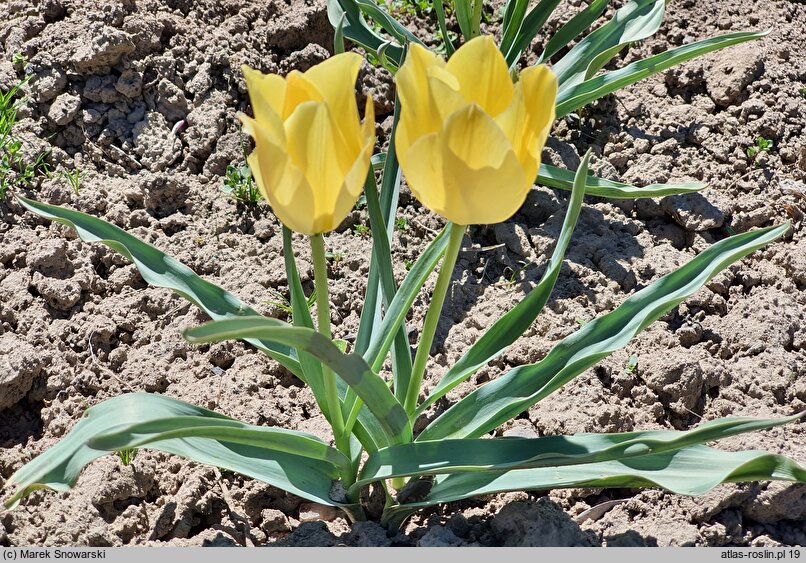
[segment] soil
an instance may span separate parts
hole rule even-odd
[[[700,194],[634,202],[587,199],[553,298],[519,343],[429,411],[431,417],[476,386],[514,366],[538,360],[561,338],[730,233],[790,220],[794,225],[785,238],[735,264],[621,350],[501,429],[497,434],[529,436],[579,432],[692,427],[700,421],[727,415],[779,416],[806,409],[806,97],[806,4],[787,0],[714,2],[672,1],[659,34],[615,58],[615,67],[673,46],[731,31],[772,28],[768,37],[698,59],[633,85],[557,123],[543,160],[573,168],[590,147],[598,175],[640,184],[694,180],[711,184]],[[244,160],[236,110],[249,111],[241,64],[269,72],[303,70],[327,57],[333,39],[323,0],[5,0],[0,8],[0,90],[10,88],[26,71],[33,74],[17,127],[29,154],[49,148],[51,168],[86,172],[77,194],[59,174],[41,181],[28,195],[100,216],[164,250],[268,315],[285,317],[274,292],[285,292],[279,225],[264,203],[252,209],[221,196],[226,167]],[[448,545],[765,546],[806,544],[806,487],[781,483],[724,485],[696,500],[655,490],[569,490],[498,495],[449,505],[414,516],[394,538],[373,522],[350,526],[342,516],[262,483],[162,454],[142,450],[128,467],[111,454],[88,466],[71,492],[36,491],[17,510],[0,513],[0,545]],[[168,290],[148,288],[128,261],[102,245],[82,243],[69,229],[38,219],[7,198],[0,209],[0,486],[18,467],[62,438],[88,406],[128,391],[159,392],[251,422],[328,434],[309,391],[272,361],[241,342],[192,347],[180,334],[207,319]],[[463,350],[540,278],[562,221],[567,193],[536,187],[521,210],[506,224],[471,229],[458,265],[425,385],[431,387]],[[336,337],[356,332],[368,265],[369,241],[353,230],[366,219],[357,211],[328,237]],[[403,191],[400,211],[407,224],[394,235],[399,277],[442,223]],[[802,423],[725,441],[725,449],[759,448],[805,460],[806,436]],[[381,143],[389,133],[394,90],[388,73],[365,63],[358,89],[373,96]],[[563,3],[547,25],[553,30],[579,8],[580,0]],[[313,274],[308,252],[300,239],[298,258],[307,289]],[[774,143],[751,159],[745,151],[760,135]],[[433,21],[413,18],[411,28],[429,40]],[[411,326],[420,326],[425,303],[417,301]],[[9,62],[15,52],[26,57],[27,69]]]

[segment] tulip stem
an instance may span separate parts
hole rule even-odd
[[[322,234],[318,234],[310,236],[314,270],[314,276],[316,293],[317,315],[317,324],[318,332],[331,340],[331,328],[327,268],[325,253],[324,240]],[[333,430],[337,448],[349,456],[349,440],[344,431],[344,420],[335,379],[335,375],[329,367],[322,365],[322,373],[324,382],[326,399],[330,422]]]
[[[411,415],[415,412],[422,382],[432,343],[434,338],[457,257],[465,231],[465,226],[451,224],[448,245],[439,272],[436,284],[429,307],[427,312],[412,368],[412,374],[406,392],[404,407],[407,413]]]

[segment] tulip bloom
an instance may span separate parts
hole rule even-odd
[[[239,113],[245,131],[255,139],[256,148],[247,159],[259,190],[282,222],[292,230],[309,235],[316,235],[335,229],[352,209],[362,191],[368,171],[375,139],[374,111],[371,99],[367,98],[364,123],[360,124],[354,86],[361,61],[359,54],[343,52],[303,72],[293,71],[285,79],[278,75],[266,75],[245,66],[243,70],[254,113],[254,119]]]
[[[396,77],[401,105],[401,113],[396,135],[396,153],[411,191],[427,208],[460,225],[497,223],[506,220],[520,208],[537,175],[543,146],[555,117],[557,79],[545,65],[525,69],[513,86],[505,60],[489,35],[472,39],[455,52],[448,62],[417,44],[411,45],[406,59]]]

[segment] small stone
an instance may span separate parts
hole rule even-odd
[[[305,503],[300,506],[299,513],[299,518],[300,522],[327,521],[333,520],[338,517],[338,510],[334,507],[316,503]]]
[[[668,214],[680,225],[689,231],[703,231],[721,227],[725,221],[725,214],[718,208],[711,203],[700,193],[688,194],[664,197],[660,203],[663,210]]]
[[[49,119],[57,125],[61,126],[66,125],[72,121],[76,116],[81,106],[81,101],[78,96],[68,93],[64,93],[57,97],[49,109],[48,114]]]
[[[67,85],[67,78],[65,72],[59,67],[50,67],[37,72],[31,80],[32,98],[40,103],[50,101],[63,91]]]
[[[128,69],[122,73],[115,84],[115,89],[121,94],[129,98],[135,98],[141,95],[142,89],[142,76],[137,72],[131,69]]]
[[[291,530],[291,527],[287,517],[283,512],[275,509],[266,509],[261,512],[262,519],[262,523],[260,527],[266,534],[274,534],[280,532],[287,532]]]

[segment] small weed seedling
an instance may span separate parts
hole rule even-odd
[[[768,152],[773,146],[773,141],[760,136],[757,137],[754,145],[747,147],[746,152],[748,158],[754,161],[761,152]]]
[[[624,374],[631,374],[636,372],[638,364],[638,357],[637,353],[632,353],[624,369]]]
[[[135,458],[139,450],[136,448],[130,448],[128,449],[123,449],[116,452],[123,465],[127,466],[131,464]]]
[[[224,186],[220,189],[224,195],[234,200],[247,206],[252,206],[256,205],[259,199],[260,195],[258,188],[253,179],[250,168],[246,163],[239,166],[227,165],[226,174],[224,180]]]
[[[81,172],[77,165],[73,170],[63,170],[62,175],[76,196],[79,195],[80,187],[83,180],[87,177],[87,172]]]
[[[24,102],[24,98],[17,97],[22,87],[30,80],[31,76],[27,76],[6,92],[0,91],[0,200],[5,199],[7,193],[10,188],[32,185],[37,175],[47,175],[49,171],[45,159],[48,153],[45,151],[39,152],[32,163],[26,159],[23,149],[23,141],[14,134],[14,129],[20,104]]]
[[[282,293],[276,290],[270,289],[276,299],[265,301],[265,303],[275,306],[287,313],[289,323],[293,323],[293,308],[289,299]],[[309,311],[312,309],[313,305],[316,301],[316,291],[315,288],[306,300],[306,305]]]
[[[344,257],[344,252],[334,252],[328,251],[325,255],[326,259],[336,264],[342,261]]]
[[[399,217],[395,219],[395,229],[402,232],[402,231],[406,231],[408,228],[408,223],[407,218],[403,217]]]
[[[367,238],[371,236],[371,228],[365,225],[359,224],[354,227],[354,234],[360,237]]]

